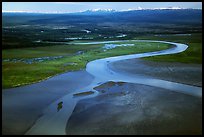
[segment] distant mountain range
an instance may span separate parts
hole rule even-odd
[[[164,9],[140,9],[136,10],[120,11],[116,11],[111,9],[103,10],[99,9],[83,11],[84,12],[70,13],[53,14],[35,13],[29,13],[29,14],[24,12],[17,13],[9,12],[3,12],[3,21],[5,16],[14,16],[29,15],[31,19],[29,22],[32,23],[50,24],[55,23],[61,24],[74,23],[102,23],[106,22],[117,23],[153,23],[178,24],[187,24],[202,25],[202,10],[200,9],[190,9],[170,8],[166,8]],[[30,14],[34,14],[39,15],[34,17],[30,16]]]

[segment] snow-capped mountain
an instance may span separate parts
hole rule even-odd
[[[73,13],[76,14],[88,14],[86,15],[93,14],[101,14],[112,13],[119,12],[117,10],[111,9],[101,9],[97,8],[99,9],[91,9],[79,12]]]
[[[99,9],[94,9],[88,10],[86,11],[95,12],[116,12],[116,10],[112,9],[103,9],[97,8]]]

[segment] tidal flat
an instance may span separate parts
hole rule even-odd
[[[66,133],[69,135],[120,135],[118,134],[127,135],[168,135],[173,134],[182,135],[193,134],[202,135],[202,98],[198,98],[180,93],[178,93],[160,88],[138,84],[115,82],[109,82],[94,88],[99,91],[100,95],[94,98],[86,99],[79,101],[74,110],[68,122],[66,129]]]

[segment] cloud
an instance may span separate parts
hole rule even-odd
[[[108,5],[101,4],[104,2],[55,2],[53,3],[58,4],[71,5],[77,5],[86,6],[93,7],[97,6],[98,8],[98,6],[102,7],[106,7]]]

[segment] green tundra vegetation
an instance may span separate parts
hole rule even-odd
[[[143,58],[143,59],[148,60],[155,61],[172,62],[190,63],[193,64],[202,64],[202,34],[200,33],[196,33],[198,34],[194,34],[185,36],[181,36],[169,35],[161,37],[141,37],[141,39],[147,39],[158,40],[162,40],[187,44],[188,46],[187,50],[183,52],[177,54],[167,55],[158,56],[148,57]]]
[[[69,71],[73,71],[77,70],[84,69],[88,62],[96,59],[114,56],[122,55],[126,55],[130,54],[147,52],[161,50],[169,48],[172,45],[162,43],[140,42],[129,42],[134,44],[137,46],[118,47],[104,51],[103,46],[105,44],[83,45],[61,45],[49,47],[26,48],[18,49],[11,49],[3,50],[3,59],[10,59],[23,58],[23,59],[35,57],[53,56],[60,55],[64,55],[64,57],[59,59],[52,60],[40,62],[34,62],[30,64],[25,63],[20,61],[13,62],[9,62],[2,61],[2,82],[3,88],[7,88],[19,86],[28,84],[36,82],[57,74]],[[85,51],[81,54],[74,54],[78,51]],[[117,44],[123,44],[121,41]],[[126,44],[128,42],[123,42]]]

